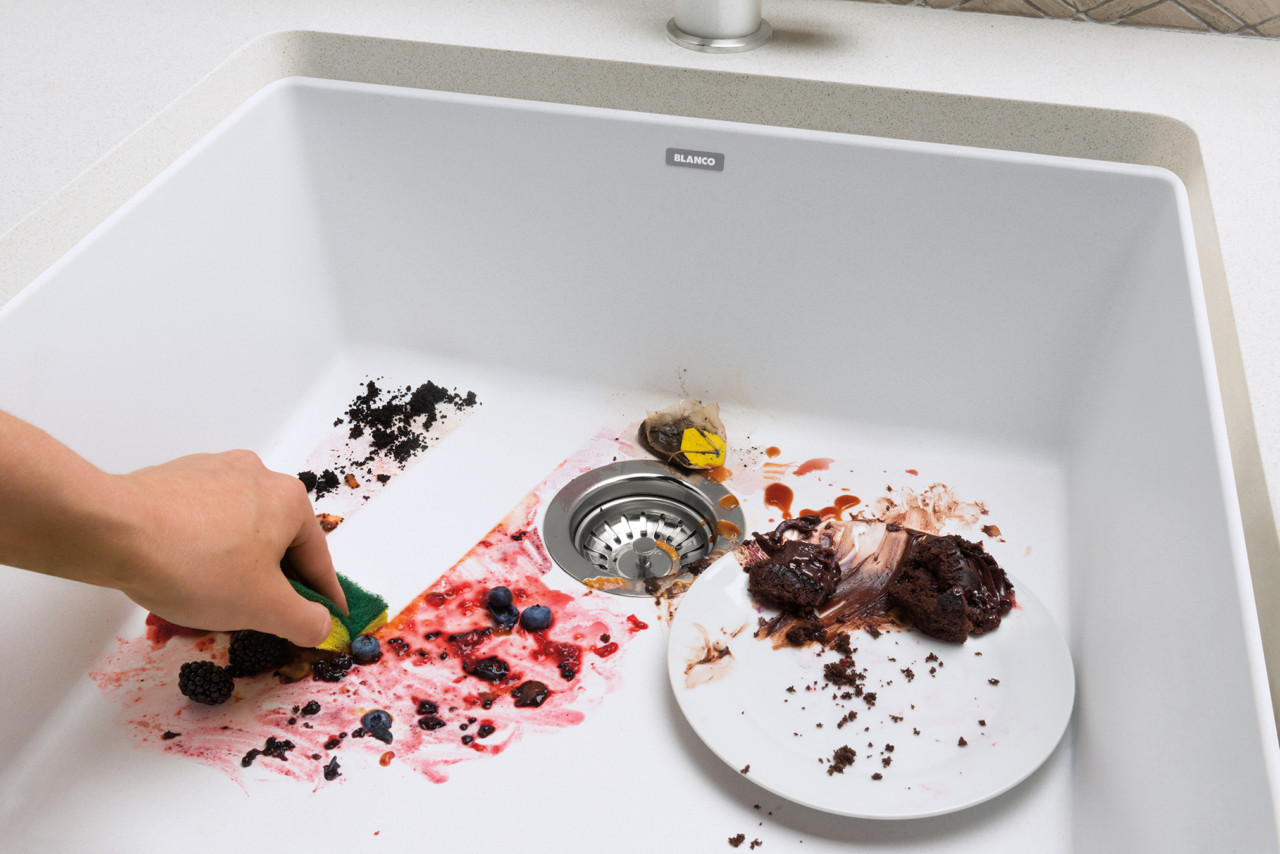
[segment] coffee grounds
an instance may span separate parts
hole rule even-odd
[[[339,416],[333,426],[348,425],[347,438],[352,441],[367,438],[369,450],[363,457],[354,451],[346,463],[347,467],[342,477],[329,468],[319,472],[303,471],[297,475],[314,497],[319,498],[337,489],[344,483],[357,482],[378,459],[390,460],[403,469],[414,457],[426,448],[428,431],[438,420],[448,416],[441,408],[447,405],[462,411],[478,404],[475,392],[457,393],[429,381],[416,387],[408,386],[394,390],[384,390],[372,379],[365,383],[364,390],[353,399],[345,411],[345,418]],[[377,477],[378,482],[386,483],[386,475]]]

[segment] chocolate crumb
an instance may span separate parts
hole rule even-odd
[[[741,769],[740,768],[740,773],[744,775],[748,774],[750,770],[750,765],[748,764]]]
[[[843,774],[845,769],[856,761],[856,752],[846,744],[838,748],[834,751],[827,770],[829,776],[839,773]]]
[[[745,834],[740,833],[728,838],[728,842],[731,847],[738,848],[745,840]]]
[[[958,741],[958,747],[965,747],[968,743],[964,737],[960,737]]]

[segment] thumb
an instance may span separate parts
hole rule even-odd
[[[294,594],[289,601],[283,602],[277,612],[272,615],[274,627],[268,630],[285,638],[297,646],[307,648],[316,647],[327,638],[332,628],[332,618],[330,612],[322,605],[307,600]]]

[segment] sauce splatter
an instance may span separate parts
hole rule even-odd
[[[791,505],[794,498],[793,490],[787,485],[780,483],[771,483],[764,489],[764,502],[767,506],[777,508],[786,520],[792,518]]]
[[[797,476],[802,476],[815,471],[825,471],[829,469],[834,460],[833,458],[813,458],[802,463],[796,468],[794,474]]]
[[[719,483],[723,483],[733,477],[732,470],[724,466],[718,466],[705,472],[706,476],[713,481]]]
[[[851,494],[842,494],[836,496],[831,505],[816,510],[808,509],[802,509],[799,514],[800,516],[812,514],[818,515],[825,519],[830,518],[839,518],[845,509],[859,505],[861,500],[856,496]]]
[[[716,522],[715,529],[717,537],[728,539],[739,539],[742,533],[738,526],[726,520],[720,520]]]
[[[765,449],[765,454],[769,459],[773,459],[777,457],[781,454],[780,448],[776,446],[771,446]]]

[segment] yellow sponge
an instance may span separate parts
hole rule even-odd
[[[316,648],[340,652],[349,652],[352,639],[358,635],[374,632],[388,622],[387,603],[382,597],[368,591],[340,573],[336,575],[347,600],[348,612],[345,616],[332,601],[295,580],[290,581],[296,591],[306,599],[317,602],[325,606],[331,614],[332,628],[327,638]]]

